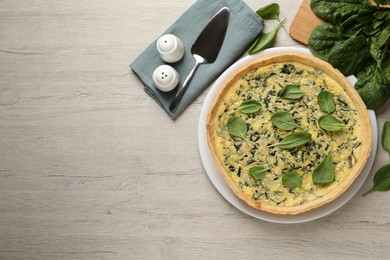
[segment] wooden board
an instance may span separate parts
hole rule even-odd
[[[310,4],[310,0],[303,0],[303,1],[290,27],[289,32],[292,38],[301,43],[307,45],[309,37],[313,29],[320,24],[324,22],[323,20],[319,18],[311,11]]]
[[[289,33],[292,38],[301,43],[307,45],[309,37],[314,28],[324,22],[321,18],[317,17],[311,10],[310,5],[311,0],[303,0],[303,1],[290,27]],[[383,5],[382,8],[390,8],[390,5]],[[374,1],[370,0],[371,5],[375,5]]]

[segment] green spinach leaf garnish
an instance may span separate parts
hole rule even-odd
[[[285,173],[284,173],[282,177],[282,184],[289,189],[292,189],[298,187],[302,187],[302,178],[300,175],[293,171]]]
[[[256,100],[247,100],[249,101],[245,101],[240,105],[239,109],[242,113],[249,114],[255,113],[259,111],[260,110],[262,106],[260,102]]]
[[[325,115],[321,117],[320,118],[318,121],[319,126],[323,129],[327,131],[338,131],[345,127],[345,124],[338,119],[330,115]]]
[[[274,125],[280,129],[285,130],[292,130],[296,128],[300,128],[300,124],[299,126],[295,121],[293,117],[290,112],[285,111],[281,111],[283,112],[278,112],[272,115],[271,120]]]
[[[256,180],[263,180],[265,178],[266,174],[269,169],[261,166],[254,166],[249,169],[249,174]]]
[[[329,154],[323,160],[314,170],[312,175],[313,183],[316,184],[325,185],[330,183],[334,181],[335,166],[334,165],[332,160],[332,156],[333,155]]]
[[[247,125],[244,120],[240,117],[231,117],[227,122],[227,128],[229,132],[232,136],[241,138],[245,140],[245,138],[248,128],[247,130]]]
[[[300,99],[305,94],[304,92],[300,90],[298,85],[293,85],[289,84],[291,85],[287,85],[281,90],[280,95],[280,97],[287,99]]]
[[[286,137],[279,143],[268,146],[269,147],[279,147],[285,149],[290,149],[298,147],[311,141],[311,134],[307,132],[298,132],[290,134]]]
[[[302,176],[301,176],[297,173],[294,171],[290,171],[292,172],[287,172],[283,174],[282,179],[282,184],[289,189],[293,189],[297,187],[298,187],[303,190],[310,193],[314,193],[310,190],[306,189],[302,186],[303,179],[302,181]]]
[[[322,91],[318,94],[317,101],[318,99],[318,103],[322,111],[323,111],[326,113],[331,113],[336,109],[336,105],[333,99],[333,97],[331,93],[327,91]]]

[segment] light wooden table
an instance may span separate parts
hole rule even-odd
[[[258,259],[390,259],[390,193],[378,193],[362,198],[361,193],[372,186],[368,181],[351,201],[331,215],[309,223],[286,225],[268,223],[245,215],[229,204],[212,185],[203,168],[198,151],[197,135],[198,117],[208,89],[191,105],[177,121],[173,122],[144,91],[142,85],[127,65],[196,0],[181,0],[159,1],[154,0],[78,1],[38,0],[34,1],[2,0],[0,4],[0,259]],[[291,22],[301,2],[280,0],[281,17],[287,17],[287,26]],[[371,176],[382,165],[388,163],[388,155],[379,147]],[[298,44],[280,29],[276,46],[290,46]],[[386,119],[390,119],[390,104],[376,113],[380,130]],[[246,0],[254,10],[273,1]],[[265,32],[275,24],[271,21],[266,24]]]

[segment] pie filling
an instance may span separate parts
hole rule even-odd
[[[347,178],[352,168],[356,165],[363,138],[362,134],[364,130],[353,102],[341,85],[318,69],[296,62],[281,62],[267,65],[248,72],[232,84],[219,106],[216,114],[215,151],[224,167],[234,182],[246,195],[254,200],[275,206],[286,207],[298,206],[322,197],[334,189]],[[336,109],[330,114],[345,124],[341,130],[333,132],[327,131],[319,127],[318,122],[320,117],[326,115],[319,107],[317,98],[319,93],[325,90],[330,92],[336,105]],[[326,185],[314,184],[312,178],[313,171],[324,159],[330,153],[335,169],[334,181]],[[281,142],[288,134],[303,131],[311,133],[311,141],[299,147],[291,149],[285,149],[271,145]],[[282,111],[287,111],[291,113],[295,121],[301,127],[290,131],[281,130],[272,124],[271,119],[272,115]],[[227,121],[233,116],[239,116],[246,122],[248,130],[244,139],[232,136],[227,129]],[[290,189],[281,184],[283,174],[293,171],[302,176],[302,186]],[[287,85],[296,85],[304,94],[300,99],[294,100],[280,98],[280,92]],[[246,114],[239,111],[241,103],[249,100],[258,100],[262,105],[261,111],[251,114]],[[249,169],[255,166],[261,166],[268,169],[263,180],[255,180],[249,173]]]

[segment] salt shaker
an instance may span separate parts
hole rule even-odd
[[[184,49],[182,41],[176,36],[172,34],[165,34],[158,39],[156,45],[161,58],[166,62],[169,63],[173,63],[179,61],[184,55]]]
[[[154,84],[159,90],[164,92],[168,92],[172,90],[178,85],[179,79],[179,75],[177,71],[172,67],[168,65],[162,65],[158,67],[157,67],[153,73],[153,78]]]

